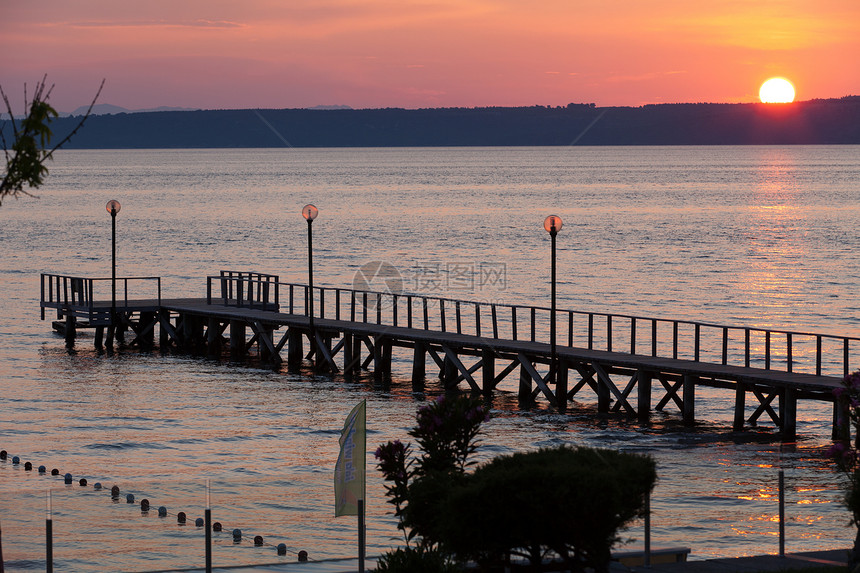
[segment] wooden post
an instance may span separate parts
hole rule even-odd
[[[780,397],[780,415],[782,423],[782,436],[784,441],[793,441],[796,437],[796,426],[797,396],[796,389],[792,387],[786,387]]]
[[[566,410],[567,404],[568,382],[568,377],[569,367],[567,361],[562,358],[556,360],[558,370],[556,374],[556,397],[557,407],[562,411]]]
[[[452,360],[448,357],[446,352],[446,355],[443,360],[443,368],[441,374],[443,385],[446,389],[450,389],[457,377],[458,370]]]
[[[140,312],[140,323],[145,332],[140,338],[141,344],[144,348],[152,348],[154,345],[154,340],[156,316],[154,312]]]
[[[96,350],[102,350],[104,346],[103,344],[104,338],[105,330],[104,326],[98,326],[95,328],[94,343]]]
[[[244,356],[246,349],[246,324],[244,321],[236,320],[230,320],[230,347],[231,355],[235,357]]]
[[[651,407],[651,395],[652,379],[651,374],[640,368],[637,373],[638,375],[638,416],[641,421],[646,421],[649,419]]]
[[[390,377],[392,372],[392,355],[393,345],[391,340],[386,337],[383,341],[383,367],[386,378]]]
[[[354,371],[356,374],[360,373],[362,366],[362,362],[361,358],[362,352],[362,342],[361,338],[357,336],[353,336],[352,345],[353,343],[353,359],[355,362]]]
[[[374,374],[374,380],[377,382],[381,382],[384,376],[383,369],[383,347],[382,349],[383,340],[381,336],[376,335],[374,338],[373,352]]]
[[[745,421],[745,389],[742,383],[739,380],[736,384],[736,394],[734,418],[733,429],[735,431],[741,431],[744,429]]]
[[[609,389],[598,376],[595,380],[597,390],[598,404],[598,413],[609,413],[611,398]]]
[[[851,437],[851,431],[850,416],[849,401],[846,395],[842,394],[834,400],[833,424],[832,433],[832,439],[835,441],[842,441],[849,444]]]
[[[412,388],[414,392],[419,392],[423,390],[426,376],[426,347],[424,343],[416,341],[414,345],[413,357],[412,380]]]
[[[296,367],[301,365],[303,358],[303,333],[298,329],[294,327],[290,327],[288,333],[288,365],[292,367]]]
[[[353,334],[345,332],[343,334],[343,374],[345,378],[351,378],[354,371],[352,363],[353,359],[353,352],[354,348],[353,343]]]
[[[161,310],[159,312],[159,348],[161,352],[166,351],[170,344],[170,334],[168,329],[161,324],[163,322],[169,323],[170,320],[169,311]]]
[[[221,351],[220,321],[214,317],[210,317],[208,321],[207,340],[207,349],[209,357],[216,357],[220,355]]]
[[[264,361],[277,360],[273,355],[267,344],[258,337],[258,350],[260,358]],[[266,338],[271,341],[273,337],[274,329],[272,326],[267,324],[263,326],[263,332]]]
[[[520,401],[531,401],[532,381],[531,375],[523,364],[521,364],[520,369],[519,386],[518,397]]]
[[[694,424],[695,414],[695,377],[686,373],[683,378],[683,388],[682,392],[683,412],[682,414],[684,426],[691,426]]]
[[[65,343],[67,348],[71,349],[74,347],[76,334],[76,318],[73,313],[69,312],[66,316],[65,333]]]
[[[484,396],[490,396],[494,387],[495,377],[495,355],[493,349],[482,349],[482,392]]]

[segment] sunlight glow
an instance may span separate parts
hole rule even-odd
[[[795,91],[794,87],[788,80],[778,77],[768,79],[762,84],[759,94],[762,103],[790,103],[794,101],[795,95]]]

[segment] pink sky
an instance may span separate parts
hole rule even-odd
[[[593,102],[600,106],[672,102],[756,102],[759,85],[770,76],[783,76],[795,83],[798,100],[860,94],[860,3],[856,0],[714,0],[705,3],[686,0],[359,0],[152,0],[132,3],[115,0],[0,0],[0,85],[19,102],[24,82],[31,85],[45,74],[56,87],[50,100],[58,110],[69,111],[89,102],[102,78],[107,81],[99,101],[134,109],[164,106],[203,108],[285,108],[340,104],[355,107],[402,107],[562,105],[572,102]]]

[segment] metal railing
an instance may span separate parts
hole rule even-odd
[[[45,320],[45,308],[57,309],[59,318],[64,314],[73,313],[78,318],[87,319],[93,324],[110,324],[110,306],[104,307],[104,300],[111,301],[111,288],[112,278],[88,278],[42,273],[40,293],[41,319]],[[135,283],[155,283],[155,300],[158,307],[161,303],[161,277],[117,277],[116,282],[119,292],[116,301],[117,309],[131,309],[129,294],[132,288],[139,293],[141,289]],[[97,294],[101,304],[95,305]],[[102,295],[106,291],[108,295]]]
[[[705,322],[656,318],[622,314],[556,309],[556,338],[559,345],[605,351],[790,372],[803,372],[816,375],[845,376],[851,371],[851,357],[860,352],[860,338],[856,337],[748,326],[734,326]],[[314,286],[314,317],[470,335],[492,339],[549,343],[552,309],[546,307],[463,300],[405,293],[379,292],[320,286]],[[212,280],[221,280],[223,292],[254,293],[253,304],[262,309],[279,307],[283,313],[308,315],[309,290],[307,285],[272,281],[269,275],[240,274],[226,275],[209,278],[210,290]],[[280,294],[286,297],[281,307]],[[235,285],[224,288],[225,281]]]

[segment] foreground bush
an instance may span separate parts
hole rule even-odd
[[[599,449],[562,447],[499,457],[459,480],[418,480],[410,494],[421,500],[440,495],[435,520],[429,528],[440,545],[462,560],[473,560],[486,565],[502,561],[510,554],[524,556],[537,566],[548,553],[563,558],[571,570],[582,571],[587,567],[600,572],[608,569],[611,547],[618,539],[619,532],[633,520],[644,515],[646,498],[656,482],[655,464],[651,457]],[[407,510],[407,522],[415,517]],[[447,496],[440,494],[449,487]]]
[[[656,481],[655,462],[648,456],[599,449],[562,447],[499,457],[469,473],[482,422],[487,418],[487,410],[478,398],[440,398],[418,410],[417,424],[409,433],[421,449],[414,455],[410,445],[394,440],[377,448],[378,469],[383,473],[388,500],[393,506],[407,547],[389,552],[380,558],[377,571],[388,573],[411,572],[446,573],[467,562],[477,563],[483,570],[494,570],[510,560],[511,555],[526,557],[537,568],[546,556],[561,557],[571,571],[608,571],[611,549],[620,532],[633,520],[644,515],[646,500]]]

